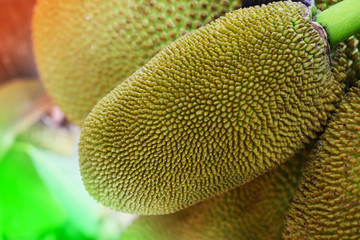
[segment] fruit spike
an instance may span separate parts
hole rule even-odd
[[[313,240],[318,239],[359,239],[360,231],[360,161],[360,89],[357,87],[353,87],[342,102],[334,117],[329,124],[325,132],[321,137],[319,147],[313,155],[313,159],[309,161],[299,188],[294,197],[291,209],[289,213],[284,234],[284,239],[288,240],[305,239]]]
[[[345,67],[341,48],[329,55],[328,43],[320,25],[312,23],[309,8],[300,3],[289,2],[271,3],[265,6],[243,9],[230,13],[204,27],[184,36],[171,44],[99,102],[89,115],[82,129],[79,152],[81,171],[85,185],[90,194],[104,205],[120,211],[143,214],[161,214],[170,213],[195,204],[211,196],[227,191],[247,182],[288,159],[321,130],[342,94]]]
[[[251,7],[264,4],[273,3],[271,2],[286,1],[284,0],[242,0],[242,7],[244,8]],[[314,5],[314,0],[291,0],[294,2],[300,2],[309,7]]]
[[[223,240],[255,239],[258,240],[276,240],[281,239],[281,234],[289,207],[291,201],[299,183],[304,163],[308,159],[305,151],[299,154],[274,170],[260,176],[249,183],[233,190],[213,197],[193,206],[172,214],[153,216],[141,216],[132,224],[122,236],[121,240],[134,240],[138,239],[155,240],[206,240],[210,239]]]
[[[33,23],[34,49],[39,71],[42,79],[47,90],[57,104],[71,121],[81,126],[90,111],[99,100],[149,60],[169,43],[183,35],[206,24],[230,11],[241,7],[241,0],[175,0],[139,0],[135,1],[123,0],[93,0],[89,1],[73,0],[38,0]]]

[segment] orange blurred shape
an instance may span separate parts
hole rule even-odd
[[[4,82],[16,77],[29,77],[36,78],[37,76],[36,66],[32,49],[31,30],[31,21],[33,10],[36,0],[0,0],[0,84],[4,83]]]

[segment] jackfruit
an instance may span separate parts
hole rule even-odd
[[[242,0],[242,6],[243,8],[256,6],[257,5],[267,4],[273,2],[284,1],[282,0]],[[313,0],[291,0],[294,2],[300,2],[307,6],[312,6],[314,4]]]
[[[349,67],[347,72],[349,85],[352,86],[360,76],[360,46],[359,42],[360,38],[360,33],[358,33],[345,40],[346,48],[347,63]],[[343,0],[315,0],[316,7],[320,10],[324,10],[333,5],[342,1]],[[246,1],[242,0],[242,7],[247,7],[275,2],[277,0],[248,0]],[[314,3],[310,0],[301,0],[301,2],[308,6]]]
[[[350,79],[350,84],[353,85],[356,81],[356,80],[360,78],[360,46],[359,42],[360,38],[360,33],[358,33],[354,35],[345,40],[346,48],[345,52],[347,57],[347,63],[349,67],[347,73],[349,81]],[[343,1],[341,0],[315,0],[316,7],[321,10],[324,10],[333,5],[337,3]]]
[[[284,234],[284,239],[358,239],[360,235],[360,120],[360,89],[354,87],[342,102],[336,114],[329,124],[325,132],[321,137],[319,148],[306,168],[305,173],[300,185],[299,189],[295,195],[286,224],[286,228]]]
[[[31,79],[13,79],[12,81],[4,83],[0,87],[0,128],[9,126],[7,125],[16,120],[24,114],[35,100],[41,96],[45,94],[45,92],[40,81],[35,80]]]
[[[300,3],[278,2],[264,6],[237,10],[173,42],[100,101],[94,108],[83,125],[79,147],[81,171],[84,183],[90,194],[104,205],[119,211],[142,214],[161,214],[170,213],[195,204],[213,195],[225,192],[247,182],[293,156],[308,141],[316,136],[316,132],[321,130],[342,93],[345,66],[341,66],[345,60],[341,49],[335,50],[332,60],[329,55],[327,42],[318,31],[322,31],[321,27],[311,21],[309,8]]]
[[[141,216],[129,227],[122,236],[121,240],[202,240],[215,239],[220,240],[224,239],[231,240],[253,239],[262,240],[277,240],[281,238],[281,234],[287,212],[294,193],[298,185],[301,175],[303,165],[307,156],[301,153],[273,171],[267,173],[242,186],[233,190],[206,200],[196,205],[177,212],[172,214],[157,216]]]
[[[196,29],[230,11],[241,7],[241,0],[138,0],[134,1],[124,0],[111,0],[107,1],[99,0],[85,1],[75,0],[57,1],[39,0],[36,9],[33,27],[34,48],[40,74],[49,93],[68,118],[76,124],[81,125],[88,114],[97,102],[121,82],[143,65],[168,44],[191,30]]]

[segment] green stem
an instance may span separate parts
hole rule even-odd
[[[315,21],[321,24],[326,30],[329,36],[330,47],[334,47],[340,42],[360,31],[360,0],[345,0],[340,2],[321,12],[316,15]]]

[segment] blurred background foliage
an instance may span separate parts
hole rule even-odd
[[[118,239],[120,235],[136,216],[117,213],[102,206],[90,197],[83,185],[79,170],[76,145],[79,134],[79,129],[71,124],[65,117],[47,94],[38,78],[32,47],[31,34],[31,21],[35,0],[0,0],[0,240],[22,240],[43,239],[47,240],[66,239]]]

